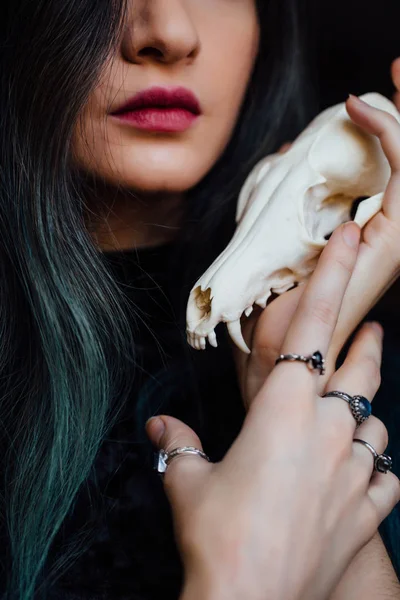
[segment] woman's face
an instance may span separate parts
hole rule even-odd
[[[186,191],[200,181],[220,157],[231,136],[246,90],[258,50],[259,28],[255,0],[135,0],[131,3],[128,21],[117,53],[110,62],[84,110],[83,118],[76,129],[73,142],[74,160],[78,167],[113,184],[149,193],[160,192],[176,193]],[[163,88],[143,98],[143,103],[121,117],[112,114],[137,94],[151,88]],[[199,105],[197,110],[189,93],[195,96]]]

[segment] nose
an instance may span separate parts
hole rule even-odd
[[[199,46],[199,40],[198,33],[187,8],[185,0],[146,0],[140,1],[136,0],[134,9],[122,43],[122,50],[125,58],[131,62],[138,64],[143,64],[151,62],[170,64],[185,60],[192,60],[198,52]]]

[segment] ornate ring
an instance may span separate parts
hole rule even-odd
[[[378,454],[374,448],[367,442],[361,439],[356,438],[352,441],[362,444],[369,449],[373,456],[374,460],[374,470],[385,474],[392,469],[393,463],[391,457],[385,454]]]
[[[319,370],[320,375],[324,375],[325,371],[325,360],[322,355],[321,351],[316,351],[311,355],[307,356],[296,354],[282,354],[276,359],[275,364],[277,364],[282,361],[300,361],[306,363],[310,370]]]
[[[359,395],[352,396],[344,392],[334,390],[326,393],[321,397],[335,397],[340,398],[344,400],[348,403],[353,416],[357,424],[357,428],[360,425],[369,418],[372,413],[372,406],[368,399],[363,396]]]
[[[201,450],[197,448],[193,447],[178,447],[169,452],[162,449],[155,453],[155,463],[154,468],[160,473],[165,473],[172,459],[186,454],[193,455],[197,455],[210,462],[210,458]]]

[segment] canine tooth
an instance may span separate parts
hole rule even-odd
[[[246,318],[247,316],[248,318],[253,311],[253,306],[248,307],[245,311]]]
[[[208,334],[208,338],[210,345],[216,348],[218,347],[216,335],[214,330]]]
[[[243,335],[241,329],[240,319],[235,321],[227,322],[227,327],[230,335],[232,339],[239,349],[248,354],[250,354],[250,351],[244,340]]]
[[[199,341],[200,342],[200,346],[203,351],[206,347],[206,338],[202,336]]]

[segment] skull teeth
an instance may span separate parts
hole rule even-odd
[[[244,352],[250,355],[250,350],[247,345],[245,341],[241,330],[241,326],[240,319],[233,321],[227,323],[227,327],[230,335],[236,346]]]
[[[214,330],[208,334],[208,338],[210,345],[216,348],[217,347],[218,347],[216,335]]]
[[[258,299],[260,300],[256,300],[255,304],[264,309],[266,307],[267,299]]]
[[[210,345],[216,348],[218,345],[216,335],[214,329],[206,336],[199,335],[194,332],[187,332],[187,341],[189,345],[198,350],[205,350],[206,346],[207,338],[210,344]]]
[[[247,317],[249,317],[253,311],[253,306],[248,307],[245,311],[246,318]]]

